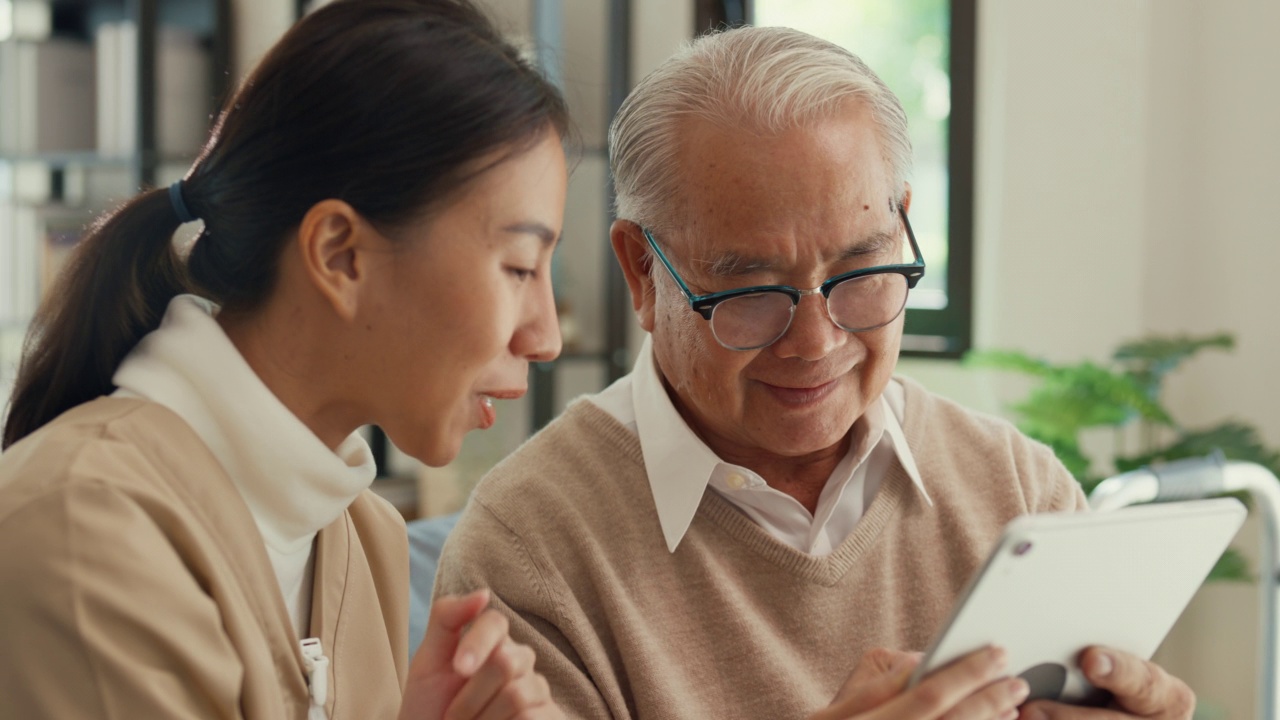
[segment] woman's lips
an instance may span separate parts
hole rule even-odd
[[[524,396],[527,391],[525,388],[516,388],[514,389],[492,390],[481,391],[481,395],[496,399],[518,399]]]
[[[524,396],[528,390],[524,388],[513,388],[511,389],[487,390],[479,393],[478,401],[480,416],[480,429],[488,429],[496,423],[496,410],[493,399],[517,399]]]
[[[496,421],[496,410],[494,406],[492,398],[486,396],[482,396],[479,401],[481,421],[480,422],[480,429],[487,429],[493,426]]]
[[[772,396],[782,404],[795,407],[802,407],[819,402],[835,390],[838,384],[836,379],[816,386],[799,388],[778,386],[767,383],[762,383]]]

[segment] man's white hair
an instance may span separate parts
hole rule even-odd
[[[691,41],[638,84],[624,102],[609,129],[609,155],[615,184],[617,216],[659,230],[671,230],[681,190],[678,159],[681,123],[690,118],[699,118],[721,126],[770,135],[833,116],[848,99],[855,99],[868,109],[876,124],[892,187],[887,189],[893,204],[901,202],[912,156],[905,113],[898,98],[862,60],[838,46],[794,29],[775,27],[747,27],[706,35]]]

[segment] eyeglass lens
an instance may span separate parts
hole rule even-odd
[[[747,350],[767,346],[781,337],[788,329],[794,313],[795,304],[790,295],[779,291],[765,291],[726,300],[716,305],[711,318],[711,328],[719,343],[730,348]],[[891,322],[902,312],[907,299],[908,285],[906,277],[897,273],[881,273],[846,280],[833,287],[827,299],[827,309],[832,321],[846,331],[857,332],[875,329]]]

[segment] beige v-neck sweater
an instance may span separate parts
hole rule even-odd
[[[865,650],[878,646],[921,651],[940,627],[957,596],[1009,519],[1024,513],[1085,508],[1079,487],[1047,447],[1029,440],[1004,421],[972,413],[906,380],[904,431],[934,505],[929,507],[896,463],[853,533],[828,557],[807,556],[777,540],[713,492],[707,492],[687,534],[674,553],[667,551],[646,476],[638,437],[591,402],[579,401],[483,479],[445,548],[437,578],[437,595],[489,585],[512,622],[512,636],[538,651],[538,670],[548,677],[555,696],[571,717],[661,720],[722,718],[799,719],[828,704]]]

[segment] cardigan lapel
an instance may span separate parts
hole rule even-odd
[[[136,411],[158,416],[157,425],[168,429],[163,441],[140,448],[150,454],[160,467],[174,468],[171,487],[181,494],[192,512],[207,528],[218,548],[227,558],[262,635],[267,640],[272,659],[289,703],[304,708],[310,703],[301,652],[285,602],[259,530],[246,504],[230,478],[207,447],[182,419],[163,406],[145,401],[117,398],[101,398],[95,403],[141,403],[145,406]],[[197,478],[191,473],[177,470],[194,464],[209,467],[212,471]]]
[[[351,551],[351,529],[348,525],[350,515],[344,512],[339,518],[318,533],[316,541],[310,629],[312,636],[320,639],[325,652],[330,657],[328,691],[325,706],[328,717],[335,717],[334,707],[346,688],[339,686],[335,679],[337,675],[334,659],[340,656],[339,619],[343,604],[350,567]]]

